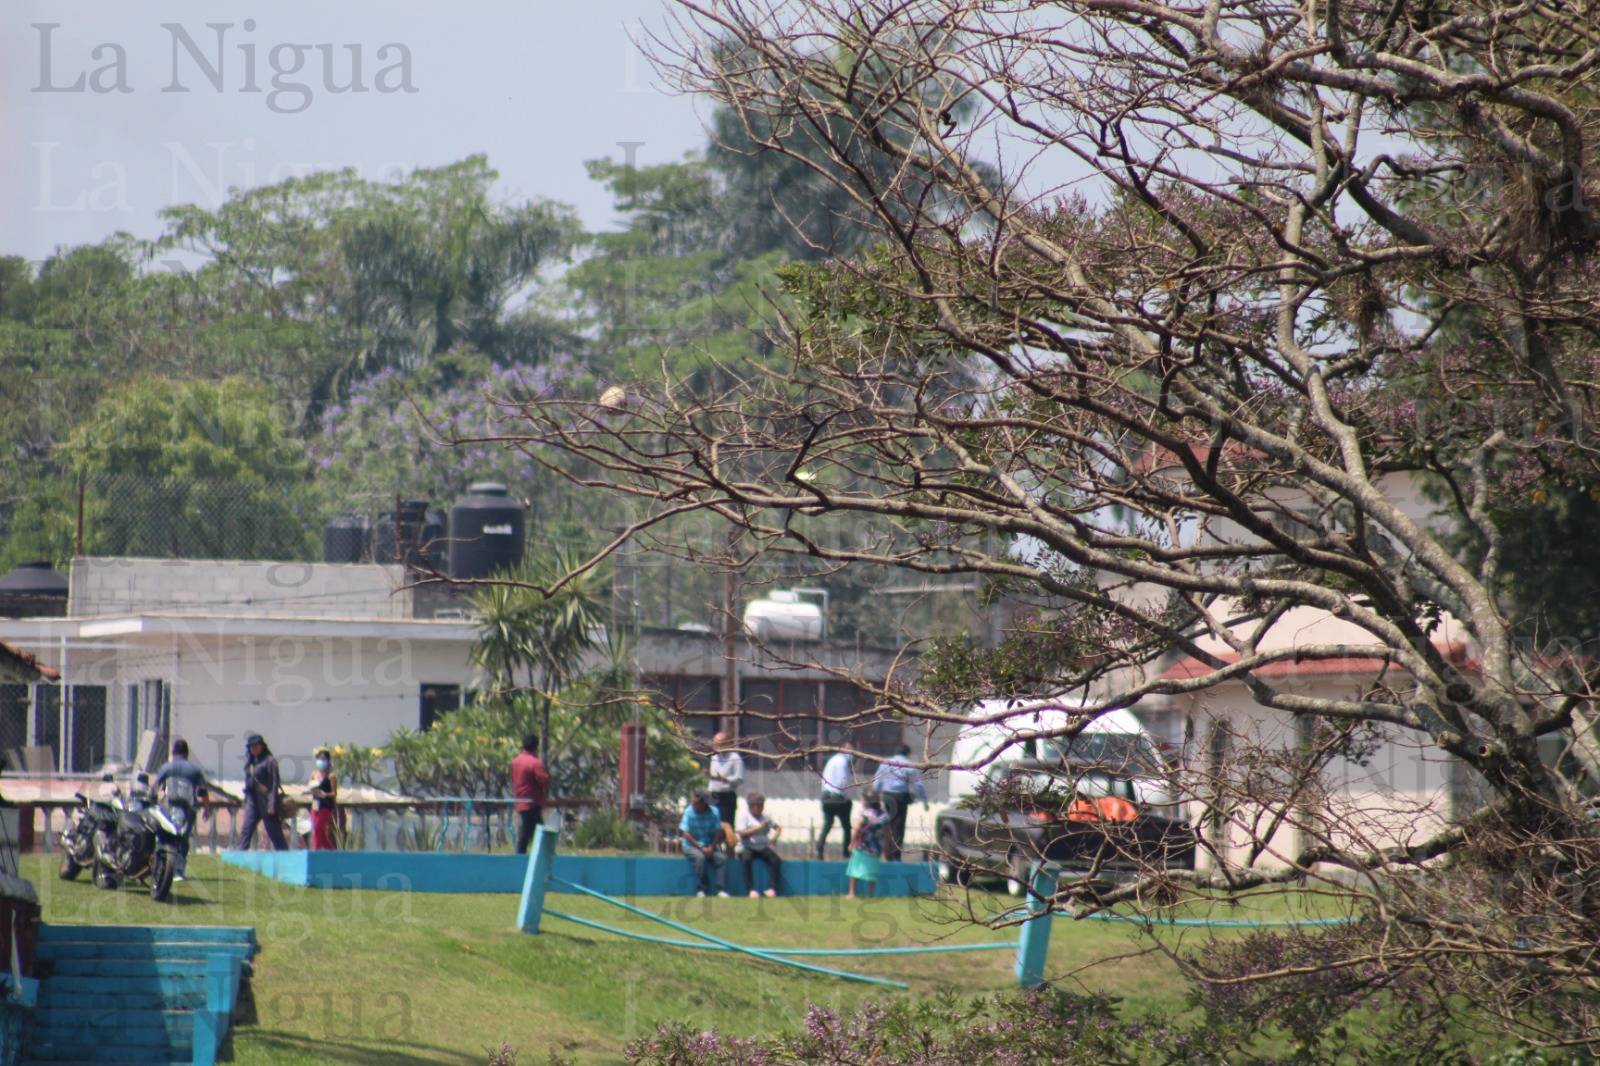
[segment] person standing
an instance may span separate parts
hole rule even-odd
[[[195,824],[198,802],[207,796],[208,788],[203,771],[189,760],[189,749],[185,739],[173,739],[171,746],[171,758],[159,770],[155,784],[157,791],[165,790],[165,799],[176,821],[180,822],[181,840],[174,879],[178,881],[186,880],[186,863]]]
[[[781,828],[764,811],[765,796],[759,792],[752,792],[747,799],[745,810],[740,812],[735,827],[738,843],[737,854],[741,861],[749,896],[753,898],[760,895],[755,886],[754,865],[758,860],[768,866],[769,886],[765,891],[766,897],[775,897],[780,883],[782,860],[771,845],[781,834]]]
[[[314,769],[309,785],[312,806],[311,813],[311,850],[334,850],[336,846],[334,832],[337,819],[337,780],[331,766],[331,751],[325,747],[314,750]]]
[[[841,751],[831,755],[824,765],[821,784],[822,829],[816,844],[816,856],[819,861],[825,858],[826,843],[835,821],[839,824],[843,841],[843,856],[846,861],[851,857],[851,825],[852,801],[849,793],[854,759],[850,753]]]
[[[244,794],[243,823],[238,844],[239,849],[248,850],[252,847],[257,826],[264,830],[274,851],[288,849],[281,822],[283,796],[278,764],[260,734],[252,733],[246,736],[247,754],[244,773]]]
[[[873,785],[880,793],[886,818],[883,847],[883,856],[886,861],[900,861],[908,811],[913,795],[921,801],[924,810],[928,810],[928,797],[920,772],[910,760],[911,747],[903,744],[897,749],[895,756],[883,762],[875,773]]]
[[[726,854],[723,849],[724,837],[721,820],[717,811],[711,806],[707,793],[697,789],[692,793],[689,806],[683,813],[679,827],[682,851],[693,869],[698,897],[705,897],[711,890],[714,877],[717,897],[726,897]]]
[[[527,854],[537,828],[543,821],[542,809],[549,780],[549,773],[539,756],[540,738],[537,734],[527,734],[522,741],[522,751],[513,759],[510,769],[511,784],[519,823],[516,848],[517,854]]]
[[[732,827],[736,817],[738,790],[744,781],[744,766],[741,755],[732,749],[733,738],[727,731],[720,731],[712,738],[713,752],[708,767],[708,791],[710,800],[716,808],[722,821]]]
[[[887,816],[881,805],[881,799],[875,788],[869,788],[863,796],[861,819],[855,828],[851,856],[846,871],[848,886],[847,898],[855,899],[858,895],[874,896],[884,844],[884,833],[887,823]],[[858,882],[863,890],[857,893]]]

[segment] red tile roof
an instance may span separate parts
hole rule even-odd
[[[42,663],[32,654],[0,640],[0,662],[10,662],[20,666],[24,673],[33,673],[47,681],[56,681],[60,679],[59,671]]]
[[[1352,655],[1342,657],[1298,660],[1284,659],[1265,664],[1249,672],[1261,678],[1361,676],[1376,674],[1384,669],[1405,670],[1397,662],[1379,655]],[[1191,657],[1186,657],[1160,673],[1163,679],[1184,680],[1207,676],[1213,668]],[[1467,658],[1467,648],[1457,642],[1439,648],[1454,665],[1470,671],[1478,665]],[[1229,664],[1237,662],[1239,657],[1231,652],[1214,653],[1218,659]]]

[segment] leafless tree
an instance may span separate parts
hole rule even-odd
[[[961,721],[960,699],[1005,692],[1084,692],[1087,713],[1243,684],[1258,707],[1310,726],[1288,747],[1233,745],[1224,759],[1190,759],[1182,787],[1214,829],[1235,834],[1194,871],[1156,870],[1112,889],[1092,877],[1062,883],[1053,901],[1079,907],[1312,880],[1362,899],[1368,928],[1313,963],[1317,972],[1450,967],[1515,1019],[1532,999],[1557,1005],[1530,1032],[1552,1043],[1593,1043],[1600,977],[1594,666],[1575,641],[1534,640],[1497,595],[1504,565],[1493,510],[1543,477],[1594,478],[1597,300],[1594,150],[1600,11],[1591,3],[1466,0],[1058,0],[676,0],[676,20],[653,41],[658,66],[685,91],[708,94],[743,118],[750,142],[809,164],[839,183],[882,231],[871,255],[789,273],[778,314],[785,365],[742,368],[742,388],[706,397],[667,381],[640,383],[604,404],[574,396],[526,406],[528,447],[580,482],[634,497],[644,538],[690,513],[711,514],[743,530],[740,550],[795,553],[826,565],[883,565],[931,575],[977,575],[996,591],[1037,603],[994,651],[945,646],[915,684],[884,687],[883,701],[926,723]],[[1376,834],[1319,782],[1359,728],[1392,730],[1457,761],[1485,798],[1418,835]],[[1381,681],[1316,695],[1284,679],[1285,664],[1381,659]],[[1288,647],[1268,639],[1275,624],[1308,609],[1341,620],[1352,637]],[[1418,484],[1438,497],[1432,517],[1399,497]],[[1451,530],[1477,536],[1480,552],[1454,551]]]

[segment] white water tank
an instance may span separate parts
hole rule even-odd
[[[806,600],[796,591],[775,590],[765,598],[752,601],[746,607],[743,621],[745,633],[760,641],[821,641],[825,635],[825,617],[823,609],[819,604]]]

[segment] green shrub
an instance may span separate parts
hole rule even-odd
[[[648,843],[643,833],[632,823],[613,811],[598,811],[583,820],[574,831],[572,839],[573,846],[579,849],[600,850],[641,851],[647,849]]]

